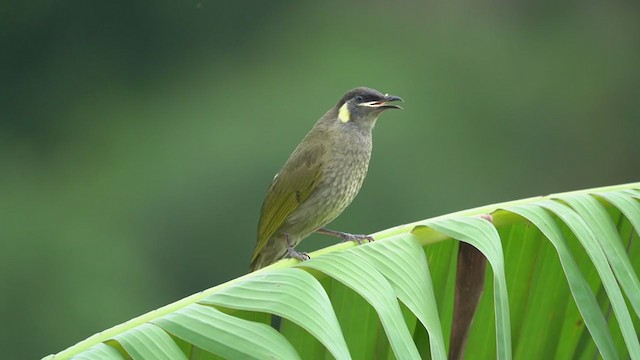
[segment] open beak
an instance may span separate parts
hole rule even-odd
[[[403,109],[398,105],[394,104],[390,104],[390,102],[399,101],[403,102],[404,100],[397,96],[385,94],[385,95],[383,100],[378,100],[365,103],[357,104],[360,106],[364,106],[373,108],[390,109]]]

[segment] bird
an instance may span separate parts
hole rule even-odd
[[[299,144],[273,179],[262,205],[258,224],[256,245],[251,259],[250,270],[255,271],[287,256],[303,261],[309,259],[309,254],[295,250],[295,246],[314,232],[334,236],[346,241],[354,241],[360,244],[365,240],[372,241],[372,237],[331,230],[324,227],[341,214],[359,192],[366,175],[372,151],[372,131],[378,118],[385,110],[403,108],[391,102],[404,101],[401,97],[382,93],[368,87],[357,87],[346,92],[337,103],[320,118]]]

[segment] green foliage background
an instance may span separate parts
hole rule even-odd
[[[316,2],[103,2],[7,2],[0,4],[0,276],[0,319],[7,329],[0,339],[0,347],[9,358],[35,358],[60,350],[103,329],[244,273],[255,241],[255,229],[262,198],[273,175],[312,124],[351,87],[365,85],[406,98],[405,111],[385,114],[375,130],[375,147],[368,178],[357,200],[331,227],[347,231],[368,233],[402,223],[476,206],[547,193],[639,180],[640,126],[640,3],[630,1],[596,2],[512,2],[459,0],[435,2]],[[303,249],[315,249],[335,241],[319,236],[303,242]]]

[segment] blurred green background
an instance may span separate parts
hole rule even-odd
[[[0,3],[0,320],[5,328],[0,343],[5,358],[37,358],[63,349],[105,328],[245,273],[254,244],[259,209],[270,180],[314,122],[350,88],[364,85],[404,97],[406,110],[386,113],[374,131],[374,152],[368,177],[359,196],[331,228],[366,234],[399,224],[481,205],[550,193],[640,180],[640,1],[485,1],[458,0],[434,2],[148,2],[12,1]],[[334,239],[316,236],[302,243],[305,251],[335,243]]]

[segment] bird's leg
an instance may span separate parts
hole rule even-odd
[[[367,235],[359,234],[353,234],[332,230],[325,228],[321,228],[315,231],[322,234],[333,236],[337,237],[342,239],[342,242],[350,241],[354,241],[359,245],[363,243],[363,240],[370,242],[374,241],[373,237]]]
[[[288,234],[284,233],[285,240],[287,245],[287,253],[290,258],[293,258],[297,259],[301,261],[305,261],[310,259],[310,256],[305,252],[300,252],[296,251],[292,245],[291,245]]]

